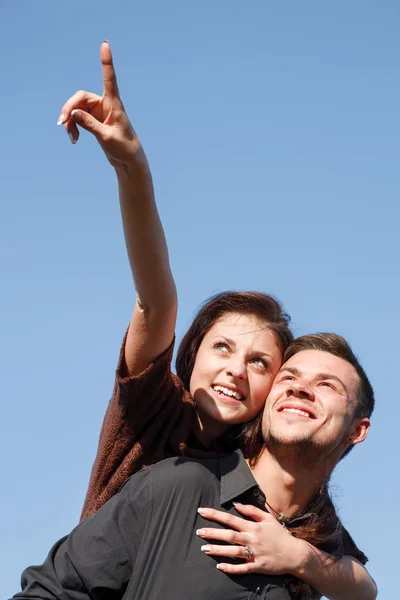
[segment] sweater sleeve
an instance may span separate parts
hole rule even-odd
[[[167,457],[166,447],[174,437],[172,429],[181,420],[184,402],[191,403],[189,394],[185,391],[182,383],[171,371],[174,342],[139,375],[127,377],[124,357],[126,337],[125,335],[120,353],[113,394],[108,406],[101,430],[96,458],[93,465],[88,489],[81,516],[81,520],[94,513],[117,492],[126,479],[146,465],[159,461]],[[170,456],[179,453],[179,442],[176,448],[171,447]]]

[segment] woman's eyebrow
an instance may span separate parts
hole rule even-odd
[[[253,351],[254,355],[256,355],[262,357],[267,357],[271,360],[273,360],[273,358],[271,354],[262,350],[254,349]],[[220,335],[216,335],[215,338],[223,339],[225,341],[230,345],[235,348],[236,348],[236,343],[233,339],[225,337],[226,336]]]
[[[260,350],[254,349],[253,352],[254,356],[263,357],[267,357],[271,360],[273,360],[273,359],[272,355],[267,352],[263,351],[265,350]]]
[[[228,343],[229,345],[236,346],[236,342],[235,341],[220,334],[217,334],[214,339],[218,339],[216,338],[222,339]]]

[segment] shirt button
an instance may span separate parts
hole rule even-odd
[[[256,488],[254,489],[253,490],[253,494],[257,499],[260,495],[260,491]]]

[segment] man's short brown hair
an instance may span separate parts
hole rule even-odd
[[[354,419],[359,418],[370,417],[374,409],[375,401],[373,388],[363,368],[346,340],[339,335],[332,333],[316,333],[302,336],[292,341],[284,353],[283,364],[293,356],[301,351],[314,350],[326,352],[343,359],[352,365],[355,369],[359,377],[359,382],[354,413]],[[348,454],[352,448],[351,445],[343,454],[342,458]]]

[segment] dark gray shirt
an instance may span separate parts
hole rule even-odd
[[[204,600],[289,600],[290,596],[281,577],[252,574],[229,576],[218,570],[215,565],[221,560],[206,555],[199,549],[205,541],[195,534],[196,529],[207,526],[220,527],[205,520],[196,512],[199,507],[212,507],[237,514],[231,502],[252,503],[264,509],[264,498],[241,453],[238,451],[226,457],[207,459],[171,458],[144,469],[131,477],[119,492],[95,514],[84,521],[66,537],[55,544],[43,565],[26,569],[22,576],[22,590],[14,599],[35,600]]]

